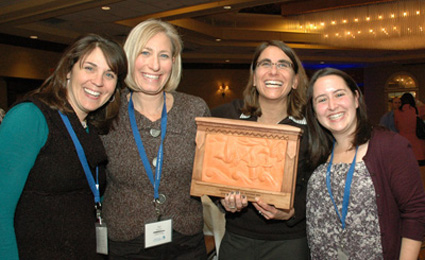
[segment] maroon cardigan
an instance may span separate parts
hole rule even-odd
[[[376,193],[376,197],[384,259],[399,259],[402,237],[409,238],[415,240],[422,241],[425,234],[425,193],[420,174],[420,170],[409,142],[403,137],[391,131],[375,128],[371,137],[367,153],[363,159],[367,168],[371,174]]]

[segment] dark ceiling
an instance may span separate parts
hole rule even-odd
[[[184,42],[183,63],[188,64],[248,64],[254,49],[261,41],[272,39],[282,40],[295,49],[303,62],[308,65],[317,66],[336,63],[357,66],[363,66],[393,63],[423,63],[425,59],[424,49],[404,50],[364,49],[333,46],[317,41],[317,35],[282,29],[281,23],[288,19],[294,19],[297,15],[356,6],[377,4],[398,1],[388,0],[347,0],[343,1],[331,0],[289,0],[283,1],[261,0],[226,0],[222,1],[196,0],[79,0],[72,1],[60,0],[1,0],[0,5],[0,43],[60,52],[77,36],[89,32],[108,34],[123,42],[130,29],[138,23],[149,18],[158,18],[168,21],[176,26],[181,34]],[[102,6],[110,6],[110,11],[102,11]],[[39,39],[33,40],[28,37],[36,34]]]

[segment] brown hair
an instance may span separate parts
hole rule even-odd
[[[65,112],[71,112],[71,110],[67,105],[67,75],[72,69],[74,65],[78,62],[81,67],[86,57],[97,47],[101,49],[110,68],[117,76],[117,88],[111,102],[108,102],[99,109],[88,114],[88,120],[93,124],[104,131],[107,131],[113,119],[118,115],[120,104],[120,91],[118,90],[124,86],[123,82],[127,73],[127,63],[125,54],[121,46],[110,38],[93,34],[87,34],[76,39],[74,43],[67,48],[58,63],[54,71],[44,82],[41,87],[30,93],[29,96],[34,96],[51,108]]]
[[[323,127],[317,120],[315,110],[314,112],[313,99],[314,85],[319,78],[332,75],[342,78],[354,96],[358,96],[358,107],[356,110],[356,115],[357,125],[354,133],[353,144],[352,142],[353,147],[366,143],[371,138],[372,126],[369,122],[367,114],[367,109],[362,92],[352,77],[340,70],[331,68],[326,68],[318,71],[313,75],[308,87],[307,94],[306,117],[308,127],[310,156],[312,163],[312,167],[316,168],[317,166],[326,161],[330,154],[333,146],[334,138],[330,131]]]
[[[293,69],[296,76],[298,76],[298,85],[296,89],[292,89],[288,95],[288,109],[287,114],[297,119],[303,119],[304,110],[306,101],[305,97],[308,80],[304,69],[301,62],[294,51],[282,41],[273,40],[271,41],[264,42],[257,47],[254,54],[250,69],[250,74],[248,82],[243,93],[244,101],[244,105],[242,109],[242,113],[253,116],[261,116],[261,109],[259,103],[259,94],[254,84],[254,75],[258,60],[258,59],[261,54],[267,47],[272,46],[278,47],[280,49],[288,56],[293,64]]]

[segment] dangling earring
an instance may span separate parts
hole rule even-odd
[[[115,96],[116,92],[113,93],[115,94],[113,94],[111,99],[108,101],[111,103],[115,101]]]

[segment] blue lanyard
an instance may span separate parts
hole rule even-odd
[[[355,154],[351,165],[347,174],[345,185],[343,201],[342,206],[342,213],[340,214],[339,212],[332,193],[330,180],[331,174],[331,168],[333,160],[334,154],[335,143],[334,143],[330,160],[327,170],[326,177],[326,181],[328,192],[333,203],[336,212],[342,224],[342,229],[345,229],[345,222],[348,210],[349,200],[351,188],[352,181],[354,173],[356,158],[358,147],[357,145],[356,149]]]
[[[82,165],[89,185],[92,192],[94,196],[95,203],[98,204],[100,203],[99,180],[98,179],[98,165],[96,168],[96,180],[94,180],[94,178],[92,174],[89,166],[82,146],[72,127],[68,118],[68,117],[59,111],[58,111],[70,135],[73,142],[78,155],[80,161]]]
[[[163,143],[165,138],[167,123],[166,95],[164,91],[164,103],[161,118],[161,141],[157,156],[157,165],[155,171],[155,178],[154,180],[153,172],[147,157],[137,125],[135,117],[134,107],[132,99],[133,92],[131,92],[129,101],[128,106],[128,112],[133,134],[139,153],[141,159],[146,172],[148,176],[150,181],[154,188],[154,199],[158,199],[159,195],[158,193],[161,177],[163,158]]]

